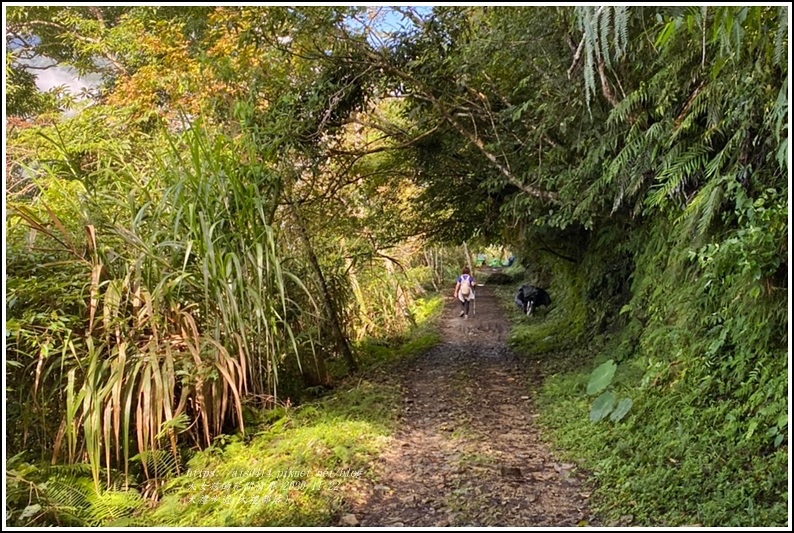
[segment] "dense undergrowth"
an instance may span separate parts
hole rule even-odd
[[[751,212],[735,231],[728,231],[722,239],[692,251],[675,240],[673,226],[663,218],[639,232],[640,240],[627,239],[626,250],[592,246],[577,267],[554,261],[539,261],[526,277],[537,283],[548,277],[553,304],[548,312],[515,319],[511,342],[518,351],[537,361],[546,379],[536,398],[550,438],[561,453],[592,473],[597,486],[592,501],[607,524],[630,518],[634,525],[781,526],[786,524],[788,504],[787,319],[786,291],[772,285],[779,268],[774,254],[778,242],[760,232],[761,223],[777,227],[785,222],[785,205],[769,209],[761,202],[745,206]],[[594,395],[587,393],[593,370],[611,359],[618,367],[607,389],[634,402],[623,419],[591,421]],[[605,271],[627,271],[630,288],[611,281]]]
[[[389,342],[366,339],[355,349],[362,369],[351,377],[341,368],[330,368],[335,377],[333,390],[317,391],[322,397],[295,405],[284,403],[270,410],[246,410],[247,434],[218,435],[211,446],[201,451],[183,450],[184,468],[162,455],[161,476],[152,481],[124,488],[121,475],[112,487],[96,490],[88,465],[52,467],[12,459],[7,484],[10,525],[56,524],[78,526],[166,526],[170,527],[273,526],[304,526],[331,525],[344,506],[345,494],[367,477],[373,461],[395,427],[399,389],[390,377],[389,366],[419,355],[438,341],[435,325],[443,308],[443,298],[433,294],[418,300],[412,310],[416,326]]]

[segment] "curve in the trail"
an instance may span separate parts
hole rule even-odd
[[[558,462],[540,440],[529,392],[530,377],[525,364],[505,345],[509,324],[491,288],[486,285],[477,290],[476,307],[468,319],[459,317],[459,305],[449,296],[442,319],[442,342],[415,360],[406,370],[402,378],[403,400],[400,428],[375,467],[377,480],[351,509],[362,526],[561,526],[593,525],[587,507],[589,494],[574,465]]]

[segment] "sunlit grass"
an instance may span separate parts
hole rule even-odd
[[[439,337],[434,328],[443,308],[443,298],[437,294],[417,301],[413,311],[416,327],[392,346],[370,340],[359,344],[358,353],[364,375],[347,378],[340,382],[333,393],[318,401],[274,412],[269,421],[249,431],[248,439],[237,436],[217,438],[214,446],[195,455],[188,463],[189,471],[169,483],[157,508],[141,517],[142,524],[157,526],[219,527],[224,526],[308,526],[329,525],[344,508],[346,492],[354,491],[358,479],[367,478],[374,461],[395,428],[399,391],[396,386],[366,379],[367,370],[388,368],[389,364],[418,355],[436,343]],[[340,364],[338,376],[344,372]]]
[[[366,477],[374,459],[385,444],[396,423],[397,388],[364,380],[352,380],[342,390],[318,402],[287,410],[282,417],[267,426],[260,427],[247,441],[238,436],[228,437],[225,445],[219,444],[197,454],[188,463],[189,471],[171,482],[157,508],[141,518],[146,525],[177,526],[307,526],[328,525],[335,514],[343,508],[345,492],[353,489],[357,479]]]
[[[361,341],[355,346],[358,359],[362,369],[373,369],[388,363],[399,360],[407,360],[422,353],[439,342],[440,337],[436,329],[436,325],[443,311],[444,299],[440,294],[433,294],[416,300],[414,307],[410,310],[415,324],[407,333],[396,339],[385,339],[368,338]],[[342,361],[334,361],[329,364],[329,372],[334,376],[344,375],[345,371]]]

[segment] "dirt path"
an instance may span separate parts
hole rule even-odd
[[[376,468],[379,479],[352,510],[362,526],[558,526],[593,525],[587,509],[587,492],[573,465],[559,463],[539,440],[529,393],[526,368],[504,343],[510,326],[489,286],[477,290],[476,311],[468,320],[459,317],[459,305],[448,296],[442,320],[442,342],[412,363],[403,377],[404,402],[401,427]]]

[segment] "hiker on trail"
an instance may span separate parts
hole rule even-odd
[[[474,288],[477,284],[471,275],[468,267],[463,267],[461,276],[457,280],[454,292],[454,297],[460,300],[462,308],[459,316],[468,318],[470,300],[474,299]]]

